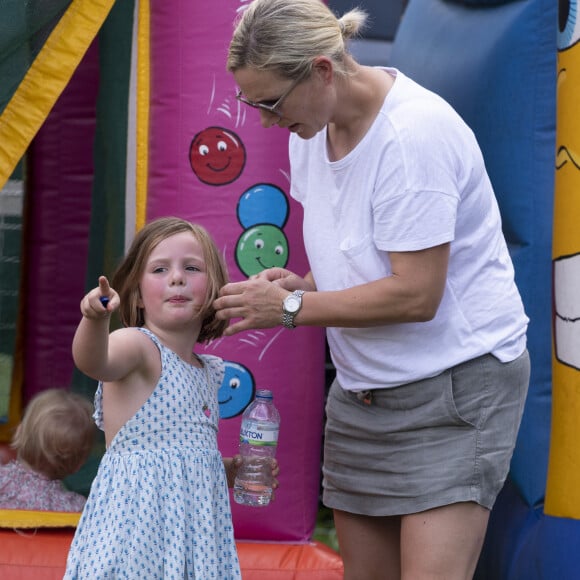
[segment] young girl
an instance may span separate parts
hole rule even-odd
[[[82,318],[73,341],[73,356],[78,369],[100,381],[95,397],[95,417],[98,426],[104,430],[107,447],[71,547],[65,579],[138,578],[189,578],[226,580],[240,578],[228,493],[238,465],[230,458],[222,460],[217,444],[219,410],[217,395],[224,373],[223,361],[215,356],[194,354],[195,345],[221,336],[227,322],[216,320],[212,302],[228,279],[223,259],[205,229],[181,219],[168,217],[149,222],[137,235],[112,280],[113,289],[103,275],[98,286],[85,296],[81,303]],[[109,334],[110,313],[118,309],[124,327]]]
[[[16,451],[16,459],[0,467],[0,509],[17,509],[78,512],[82,510],[86,500],[83,495],[65,489],[61,480],[77,471],[87,459],[94,441],[95,427],[91,417],[93,407],[88,400],[80,395],[61,389],[48,389],[35,396],[29,403],[10,445]]]

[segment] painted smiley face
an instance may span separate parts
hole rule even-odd
[[[246,151],[241,139],[234,133],[221,127],[208,127],[195,135],[190,146],[189,156],[191,167],[196,176],[204,183],[211,185],[223,185],[231,183],[239,177],[243,170],[246,160]]]
[[[251,373],[245,366],[235,362],[224,360],[225,370],[225,374],[218,392],[218,396],[220,415],[221,419],[231,418],[241,414],[252,400],[254,395],[255,387],[254,379]]]
[[[236,248],[236,261],[240,269],[245,275],[250,276],[272,267],[285,267],[288,261],[288,242],[286,237],[282,230],[274,225],[266,224],[259,224],[245,231],[239,239]]]

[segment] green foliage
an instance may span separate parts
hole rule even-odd
[[[325,507],[321,506],[318,512],[317,522],[313,537],[314,540],[325,544],[339,553],[338,542],[336,532],[334,525],[332,510]]]

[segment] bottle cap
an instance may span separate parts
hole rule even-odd
[[[273,394],[271,390],[265,389],[260,389],[256,390],[256,398],[260,398],[273,399]]]

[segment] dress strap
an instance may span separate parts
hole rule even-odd
[[[152,340],[157,346],[161,351],[162,344],[160,340],[153,332],[146,328],[142,327],[136,327],[138,328],[136,329],[145,334],[152,339]]]

